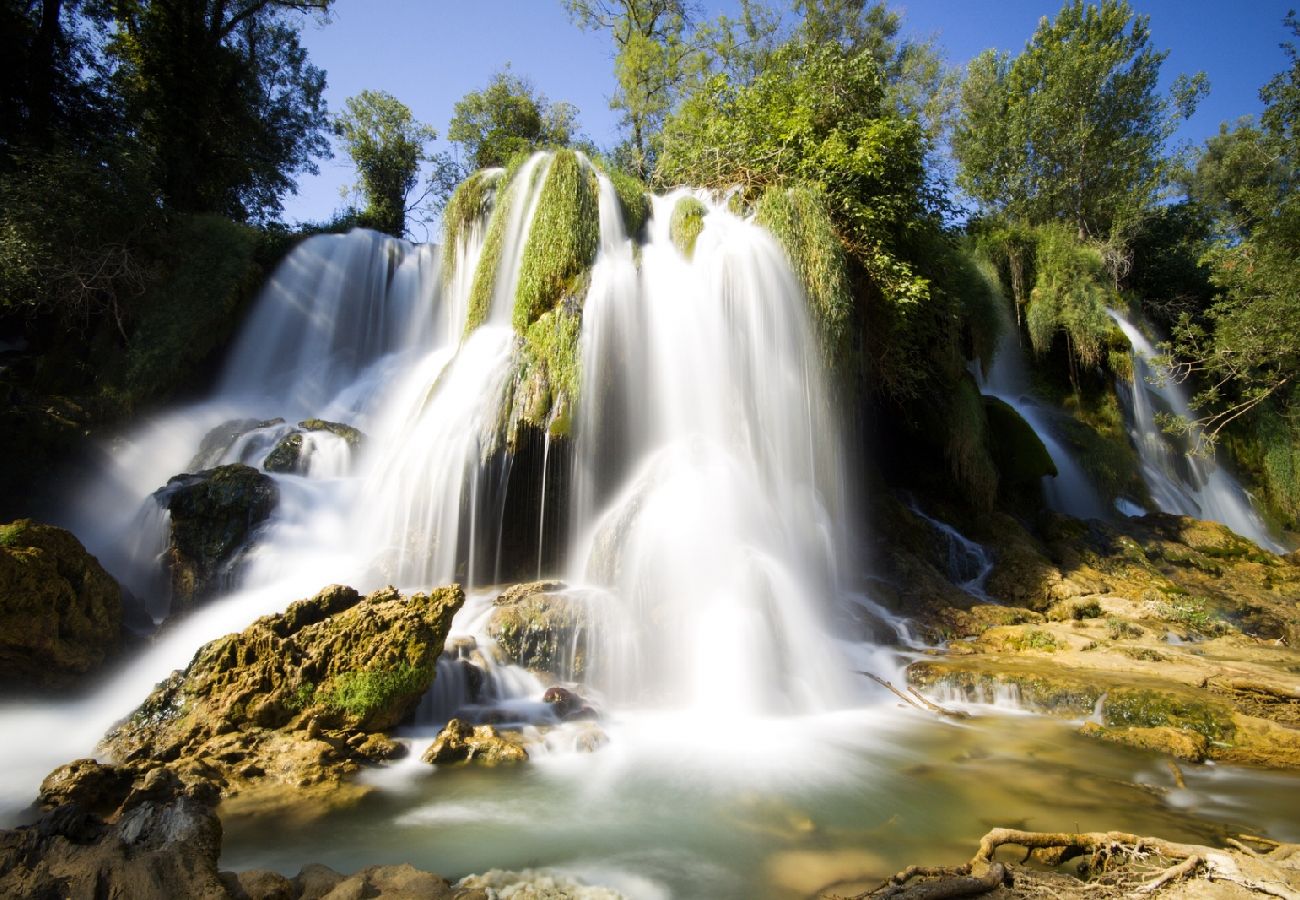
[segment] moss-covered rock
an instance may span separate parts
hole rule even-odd
[[[0,527],[0,679],[6,689],[53,689],[71,686],[97,670],[120,649],[122,637],[123,611],[121,588],[71,533],[57,527],[21,520]]]
[[[459,719],[451,719],[421,757],[423,762],[431,764],[448,764],[460,762],[475,762],[488,765],[508,764],[526,762],[530,756],[521,744],[503,737],[490,725],[473,726]]]
[[[574,295],[577,282],[594,262],[599,244],[599,219],[598,186],[594,172],[571,150],[561,150],[556,153],[548,171],[535,210],[522,256],[512,321],[517,332],[523,335],[542,314],[554,308],[563,297]]]
[[[390,758],[402,749],[382,735],[410,715],[431,684],[453,616],[465,600],[457,586],[405,597],[390,587],[363,597],[349,587],[330,586],[311,598],[291,604],[283,614],[260,618],[241,633],[224,636],[202,647],[187,668],[160,684],[141,707],[105,739],[103,749],[130,771],[144,770],[163,761],[175,764],[180,772],[198,771],[229,794],[269,782],[292,788],[335,784],[362,762]]]
[[[580,380],[580,346],[581,314],[577,303],[564,303],[542,315],[530,325],[522,343],[519,375],[516,382],[511,421],[513,427],[523,423],[539,429],[548,429],[552,437],[568,437],[571,426],[571,411],[577,406]],[[510,443],[514,443],[513,430]]]
[[[360,447],[363,443],[365,438],[364,433],[352,426],[342,423],[314,418],[299,421],[298,427],[308,432],[327,432],[341,438],[354,450]]]
[[[295,473],[301,471],[302,465],[303,435],[299,432],[293,432],[280,439],[263,461],[262,466],[265,471],[279,473]]]
[[[824,196],[814,188],[801,185],[791,188],[772,187],[760,198],[755,211],[756,221],[774,235],[782,245],[803,287],[830,365],[842,363],[847,350],[853,302],[842,245],[828,213]]]
[[[567,592],[563,583],[542,581],[512,586],[496,598],[487,631],[507,661],[525,668],[558,676],[563,680],[580,680],[586,673],[589,655],[588,640],[590,632],[589,614],[586,601]]]
[[[488,169],[474,172],[456,188],[443,211],[441,271],[444,285],[449,283],[459,263],[460,239],[472,226],[490,215],[504,170]]]
[[[1106,727],[1090,721],[1082,726],[1079,733],[1097,739],[1167,754],[1189,762],[1203,762],[1208,756],[1208,741],[1201,733],[1167,726],[1145,727]]]
[[[241,549],[245,547],[257,526],[268,518],[278,502],[279,492],[273,480],[250,466],[236,464],[174,477],[154,495],[161,506],[170,512],[171,528],[167,559],[171,579],[173,610],[183,610],[208,597],[221,587],[222,577]]]
[[[625,231],[628,237],[634,241],[639,241],[643,236],[646,223],[650,217],[651,209],[649,189],[641,180],[617,167],[606,167],[604,171],[611,181],[617,195]]]
[[[502,179],[505,186],[498,189],[498,197],[493,208],[482,250],[472,280],[465,325],[465,335],[469,334],[486,320],[490,311],[503,251],[506,231],[509,223],[511,209],[517,201],[522,188],[507,176]]]
[[[983,400],[988,426],[988,446],[999,474],[1000,482],[1007,485],[1037,485],[1043,477],[1058,475],[1056,467],[1042,441],[1032,427],[1010,405],[995,397],[984,396]]]
[[[679,251],[688,259],[693,258],[696,241],[703,229],[707,209],[701,201],[691,196],[684,196],[677,201],[671,214],[669,226],[670,238]]]
[[[1104,723],[1108,726],[1145,728],[1168,727],[1194,732],[1201,735],[1208,741],[1229,742],[1235,730],[1232,711],[1226,704],[1188,693],[1144,688],[1127,687],[1113,689],[1107,693],[1101,712]]]
[[[246,419],[234,419],[226,421],[210,429],[201,440],[199,449],[186,469],[191,472],[197,472],[217,466],[240,438],[252,431],[284,424],[281,417],[268,420]]]

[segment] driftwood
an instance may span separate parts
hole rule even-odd
[[[1276,863],[1288,858],[1300,848],[1246,835],[1240,837],[1274,848],[1266,857],[1235,840],[1227,841],[1240,855],[1234,857],[1233,852],[1122,832],[1053,833],[996,828],[984,835],[971,862],[959,867],[931,867],[911,866],[851,900],[936,900],[978,896],[1014,882],[1020,896],[1037,893],[1033,880],[1045,877],[1040,871],[1012,870],[993,857],[1001,847],[1014,846],[1026,850],[1025,860],[1032,856],[1053,866],[1076,857],[1091,854],[1087,871],[1106,877],[1106,882],[1077,880],[1081,893],[1097,897],[1141,897],[1156,893],[1182,879],[1197,877],[1235,884],[1254,893],[1291,900],[1300,900],[1300,893],[1285,882],[1257,876],[1275,874],[1279,869],[1254,869],[1256,861]],[[1073,891],[1052,891],[1055,896],[1075,895]]]
[[[867,677],[886,688],[906,703],[915,708],[952,718],[959,719],[969,718],[969,714],[959,710],[949,710],[934,703],[910,687],[908,690],[911,696],[902,692],[889,682],[870,672],[862,671],[858,673]]]

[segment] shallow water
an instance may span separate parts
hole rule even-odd
[[[1300,775],[1257,772],[1218,766],[1182,766],[1187,788],[1179,791],[1163,758],[1079,737],[1068,722],[991,712],[963,722],[939,720],[887,705],[848,713],[721,724],[652,714],[624,714],[606,724],[612,742],[596,753],[543,756],[519,768],[427,767],[408,759],[381,774],[383,787],[350,809],[333,811],[309,822],[268,819],[227,821],[223,868],[269,867],[291,875],[311,860],[348,872],[371,864],[408,862],[452,878],[492,868],[553,868],[636,897],[797,897],[878,880],[911,863],[957,864],[971,857],[981,835],[996,825],[1055,831],[1122,830],[1179,840],[1216,842],[1227,834],[1247,833],[1300,841],[1300,816],[1291,801],[1300,794]],[[431,736],[412,739],[417,756]]]

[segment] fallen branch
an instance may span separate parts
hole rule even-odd
[[[953,718],[960,719],[970,718],[968,714],[963,711],[945,709],[924,697],[913,689],[909,688],[910,692],[915,698],[909,696],[900,691],[889,682],[872,673],[860,670],[858,674],[866,676],[889,690],[904,702],[921,711],[926,711]]]

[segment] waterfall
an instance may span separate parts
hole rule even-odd
[[[668,235],[672,207],[685,191],[654,199],[646,242],[634,248],[610,179],[597,173],[600,238],[581,311],[579,391],[565,453],[549,436],[536,441],[536,461],[505,441],[524,344],[510,322],[525,249],[554,155],[539,152],[491,193],[496,203],[509,202],[497,252],[488,253],[491,210],[459,229],[449,272],[442,272],[440,251],[365,231],[308,238],[290,252],[258,297],[211,397],[148,420],[109,448],[105,467],[72,490],[64,523],[157,613],[158,561],[168,526],[151,495],[174,474],[234,462],[255,466],[305,418],[353,425],[366,435],[357,451],[329,432],[303,431],[304,466],[296,473],[273,473],[281,502],[235,570],[232,587],[169,627],[85,701],[39,709],[0,708],[0,726],[9,734],[37,726],[48,741],[0,747],[0,766],[9,771],[0,804],[25,803],[38,780],[55,765],[91,751],[99,737],[202,644],[335,582],[367,590],[390,583],[412,591],[458,580],[475,591],[476,621],[457,619],[456,634],[482,633],[484,602],[504,570],[564,578],[593,610],[589,687],[613,704],[705,713],[715,718],[838,709],[859,699],[857,668],[828,625],[842,598],[850,523],[841,433],[803,295],[781,247],[769,234],[701,194],[708,211],[689,260]],[[490,302],[477,328],[465,329],[477,273],[495,264]],[[499,668],[491,674],[494,696],[515,702],[540,683]],[[520,492],[541,487],[535,507],[520,499]],[[444,695],[431,708],[446,710],[455,700]]]
[[[975,375],[983,393],[996,397],[1011,406],[1032,428],[1042,442],[1057,470],[1056,477],[1047,476],[1043,480],[1044,497],[1052,509],[1080,518],[1098,518],[1107,515],[1106,506],[1085,472],[1074,457],[1054,434],[1051,424],[1052,414],[1034,398],[1030,389],[1017,327],[1003,309],[1003,329],[992,365],[986,374],[975,366]]]
[[[1213,457],[1191,452],[1197,441],[1197,431],[1180,438],[1165,434],[1156,422],[1157,408],[1189,421],[1195,420],[1182,385],[1167,377],[1157,377],[1154,367],[1155,349],[1137,327],[1116,310],[1110,309],[1109,313],[1128,339],[1132,348],[1132,377],[1127,391],[1121,386],[1119,391],[1122,398],[1126,397],[1125,411],[1133,441],[1139,451],[1143,476],[1152,499],[1161,511],[1216,521],[1273,552],[1286,552],[1285,548],[1276,541],[1251,505],[1249,498],[1233,476],[1217,464]]]

